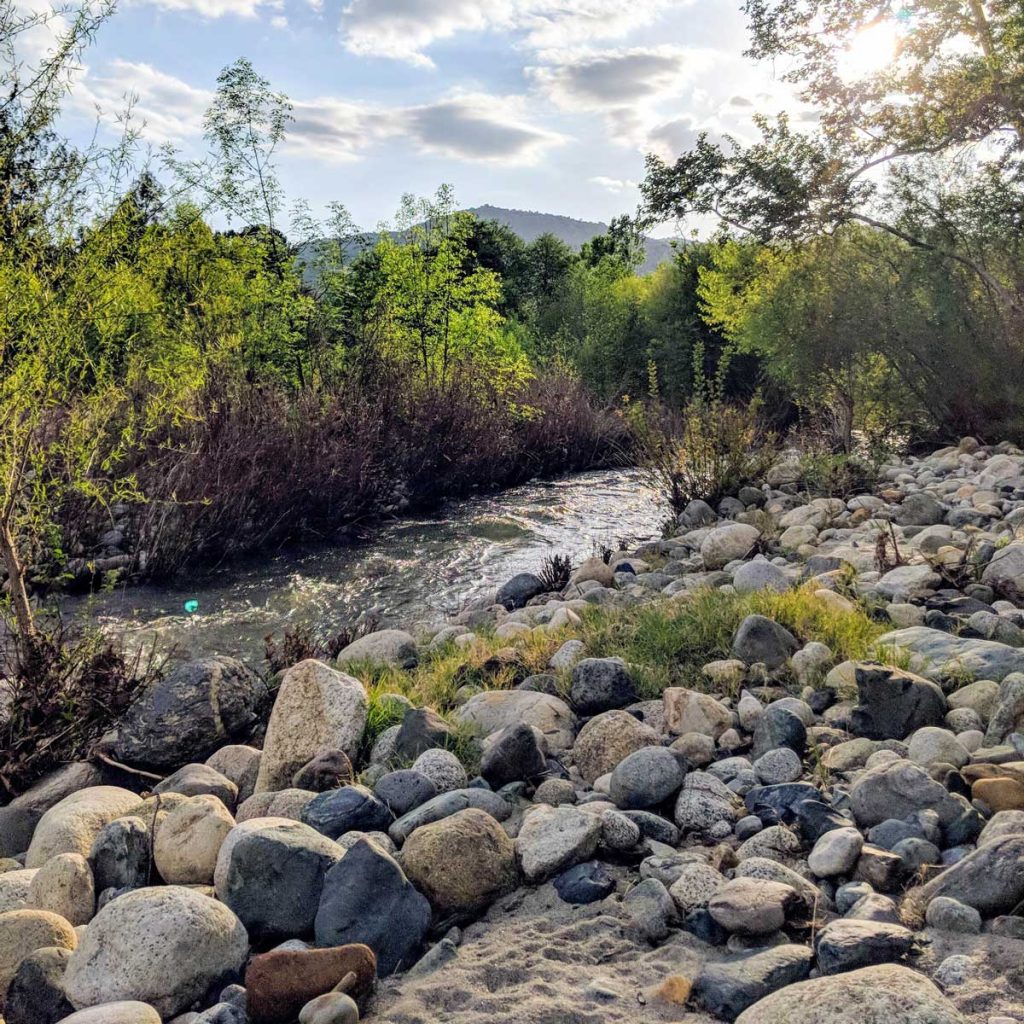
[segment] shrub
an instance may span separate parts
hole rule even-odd
[[[569,583],[572,571],[572,565],[570,556],[556,554],[545,558],[538,576],[546,592],[551,593],[563,590]]]

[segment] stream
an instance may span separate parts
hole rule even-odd
[[[292,547],[169,583],[133,586],[66,601],[65,610],[77,619],[89,619],[132,644],[150,646],[178,661],[224,653],[257,664],[263,660],[265,637],[301,625],[328,636],[364,614],[374,614],[382,625],[411,629],[439,625],[471,600],[492,593],[515,573],[539,570],[546,556],[568,553],[575,563],[623,540],[634,544],[657,536],[669,510],[663,498],[639,470],[604,470],[526,484],[500,493],[449,502],[430,514],[375,525],[367,540],[353,544]]]

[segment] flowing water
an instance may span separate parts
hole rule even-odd
[[[71,601],[68,610],[132,641],[149,644],[182,659],[221,653],[257,662],[263,657],[264,637],[301,624],[327,635],[371,611],[383,624],[410,628],[440,624],[472,599],[490,594],[517,572],[537,571],[549,554],[569,554],[574,562],[626,540],[635,543],[660,535],[660,525],[669,513],[665,502],[637,470],[614,470],[581,474],[552,481],[534,482],[502,493],[448,503],[431,515],[401,519],[375,526],[366,541],[347,545],[291,548],[168,584],[136,586]]]

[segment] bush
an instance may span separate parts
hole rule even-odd
[[[59,764],[87,758],[91,746],[120,718],[136,691],[159,678],[161,666],[155,659],[129,653],[126,648],[98,631],[70,631],[59,622],[50,629],[42,629],[33,637],[23,638],[14,633],[6,634],[0,647],[0,795],[13,798]]]

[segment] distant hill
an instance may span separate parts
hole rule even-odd
[[[546,233],[552,234],[577,250],[586,242],[607,232],[609,225],[599,222],[590,222],[559,215],[502,208],[488,204],[468,210],[481,220],[493,220],[508,227],[527,243]],[[645,243],[646,258],[638,273],[645,274],[650,273],[659,265],[673,258],[674,252],[668,239],[646,238]]]

